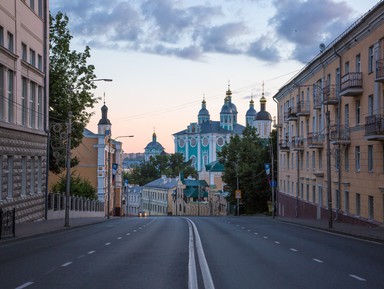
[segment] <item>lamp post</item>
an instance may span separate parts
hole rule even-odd
[[[113,140],[109,134],[108,143],[108,156],[107,160],[108,164],[107,177],[107,200],[107,219],[110,219],[110,198],[111,190],[110,192],[111,186],[111,140],[115,141],[119,138],[135,137],[133,135],[123,136],[119,136],[114,139]]]
[[[326,107],[326,111],[325,116],[326,114],[326,150],[327,172],[327,189],[328,207],[329,215],[328,226],[329,228],[333,228],[332,200],[331,183],[331,163],[330,136],[330,112],[328,106],[328,102],[325,106]],[[317,84],[309,85],[298,85],[294,84],[294,87],[315,87],[321,90],[322,95],[323,97],[323,101],[322,105],[324,106],[324,89],[323,87]]]

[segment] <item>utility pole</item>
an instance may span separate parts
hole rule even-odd
[[[69,210],[70,206],[69,201],[70,203],[70,194],[71,174],[71,137],[72,115],[72,111],[69,111],[68,114],[67,138],[67,148],[66,169],[66,195],[65,216],[65,222],[64,226],[69,228]]]
[[[108,152],[107,163],[108,161],[107,168],[108,168],[107,175],[107,196],[107,219],[110,219],[110,197],[111,179],[111,169],[110,165],[111,153],[111,137],[109,134],[108,143]]]

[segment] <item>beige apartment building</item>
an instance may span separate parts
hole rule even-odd
[[[381,1],[358,20],[329,45],[320,44],[320,53],[292,79],[280,89],[274,98],[278,103],[278,121],[276,125],[278,132],[278,190],[276,207],[280,216],[303,217],[358,223],[382,225],[384,220],[384,37],[384,2]]]
[[[47,0],[30,0],[26,1],[2,0],[0,4],[0,209],[5,210],[16,209],[16,222],[21,222],[37,220],[44,218],[46,183],[47,157],[48,106],[48,63],[49,45],[48,41],[49,23],[49,9]]]

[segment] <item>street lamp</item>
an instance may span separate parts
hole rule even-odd
[[[331,180],[331,160],[330,139],[330,112],[328,106],[328,101],[325,106],[326,106],[326,114],[325,112],[326,118],[326,149],[327,151],[326,155],[327,165],[327,192],[328,204],[329,216],[328,227],[331,228],[333,227],[332,206]],[[321,86],[317,84],[308,85],[304,85],[294,84],[294,87],[315,87],[321,90],[323,98],[322,102],[323,101],[322,105],[324,105],[324,88]]]
[[[107,219],[110,219],[110,198],[111,180],[111,163],[110,165],[111,159],[111,140],[115,141],[119,138],[135,137],[133,135],[123,136],[119,136],[114,139],[113,140],[109,134],[108,143],[108,156],[107,160],[108,164],[107,178],[108,176],[107,185],[108,185],[107,192]]]

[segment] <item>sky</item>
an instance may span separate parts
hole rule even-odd
[[[211,120],[218,121],[228,85],[232,92],[232,102],[237,106],[239,123],[245,125],[245,116],[252,96],[255,102],[255,110],[260,111],[259,101],[263,91],[267,101],[266,108],[274,118],[277,114],[277,106],[272,98],[278,90],[320,52],[319,47],[321,43],[327,45],[359,18],[380,1],[375,0],[216,0],[50,0],[50,10],[54,16],[59,10],[69,17],[68,27],[72,36],[71,48],[82,53],[87,45],[91,48],[91,56],[88,62],[94,65],[97,78],[109,78],[112,82],[98,82],[94,94],[101,99],[92,110],[94,114],[86,128],[97,134],[97,124],[101,117],[101,110],[104,100],[108,108],[108,117],[112,124],[112,138],[116,138],[123,143],[123,149],[126,153],[143,152],[146,145],[152,141],[152,134],[156,132],[157,140],[168,153],[174,153],[175,147],[172,135],[187,128],[190,123],[197,122],[197,117],[204,97]],[[134,135],[134,138],[122,138],[128,135]]]

